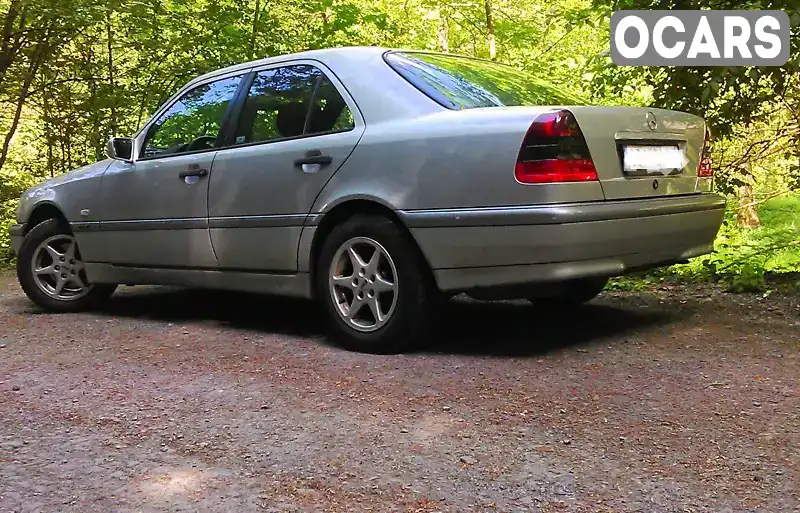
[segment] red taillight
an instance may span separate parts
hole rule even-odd
[[[523,183],[547,183],[593,181],[597,180],[597,174],[593,162],[589,159],[548,159],[535,161],[517,162],[515,172],[516,179]]]
[[[710,143],[711,145],[711,138],[710,133],[707,129],[701,156],[700,164],[699,164],[697,176],[700,177],[713,177],[713,172],[711,152]]]
[[[528,130],[522,144],[515,168],[515,177],[520,183],[527,184],[597,181],[598,176],[583,135],[572,113],[565,110],[543,114],[537,117]]]
[[[527,132],[527,137],[565,137],[582,135],[572,113],[568,111],[559,111],[539,115]]]

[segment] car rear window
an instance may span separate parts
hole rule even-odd
[[[584,100],[519,70],[502,64],[472,58],[450,55],[420,52],[388,52],[385,57],[386,62],[397,72],[426,95],[443,106],[455,110],[486,107],[515,106],[579,105],[585,104]]]

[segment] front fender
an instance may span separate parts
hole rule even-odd
[[[53,178],[31,188],[21,196],[16,216],[18,224],[26,224],[35,210],[44,205],[51,205],[57,208],[70,223],[91,221],[96,220],[99,213],[94,211],[97,203],[100,183],[103,174],[112,161],[105,160]]]

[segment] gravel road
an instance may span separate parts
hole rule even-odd
[[[11,274],[0,274],[0,511],[136,512],[141,511],[299,512],[390,511],[425,512],[597,511],[800,511],[800,296],[719,295],[711,289],[663,289],[648,293],[607,293],[584,308],[559,314],[539,312],[526,303],[450,303],[426,352],[390,357],[349,353],[327,345],[318,321],[307,303],[236,294],[155,288],[121,288],[103,312],[60,316],[41,313],[26,300]]]

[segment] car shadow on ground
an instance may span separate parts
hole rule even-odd
[[[611,338],[617,343],[627,335],[655,330],[683,318],[688,312],[669,312],[664,310],[632,309],[592,303],[569,309],[556,309],[536,308],[526,302],[485,303],[460,301],[452,301],[447,307],[441,321],[434,330],[425,351],[452,354],[492,356],[528,356],[539,355],[570,347],[590,347]]]
[[[536,308],[526,302],[495,302],[489,303],[455,300],[447,303],[429,337],[420,346],[419,352],[431,354],[454,354],[484,356],[534,356],[567,347],[589,346],[602,343],[607,338],[623,339],[628,334],[649,332],[692,315],[688,309],[672,310],[657,308],[626,308],[594,303],[567,310],[552,310]],[[315,305],[307,301],[231,292],[150,287],[142,289],[128,289],[116,295],[99,314],[123,318],[173,322],[197,322],[222,324],[232,328],[302,337],[315,337],[326,343],[324,323]]]

